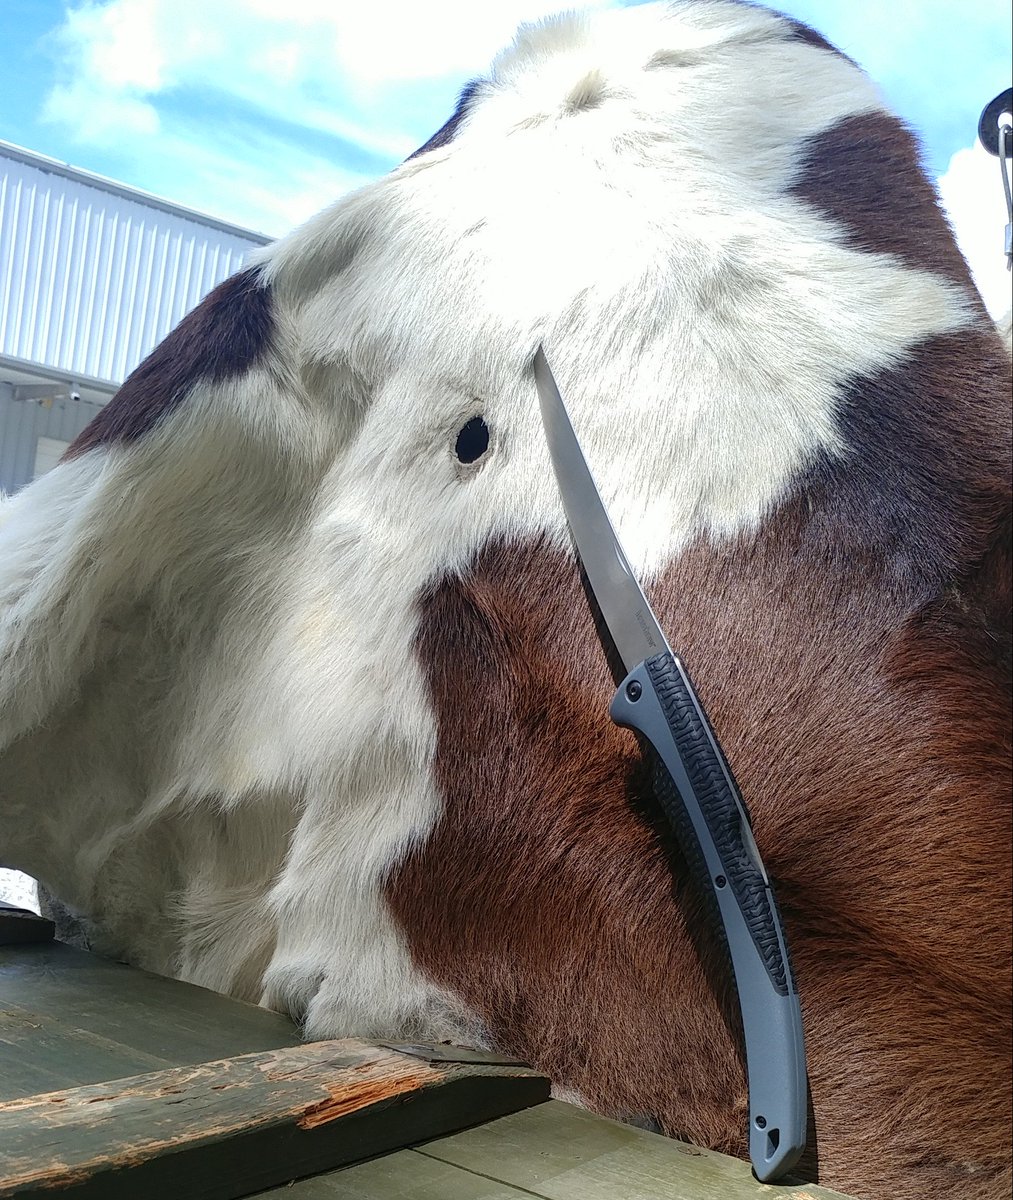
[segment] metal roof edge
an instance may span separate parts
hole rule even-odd
[[[71,386],[75,385],[106,394],[111,398],[123,384],[114,381],[75,372],[63,368],[0,353],[0,371],[6,368],[28,374],[32,374],[53,382]]]
[[[265,234],[238,226],[100,175],[0,139],[0,155],[37,168],[43,171],[76,181],[106,192],[191,221],[210,228],[236,236],[261,246],[269,244],[276,239]]]

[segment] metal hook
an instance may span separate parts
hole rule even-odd
[[[1013,132],[1008,124],[999,125],[1004,114],[1013,113],[1013,87],[997,95],[983,110],[978,125],[978,137],[983,147],[992,155],[1001,157],[1004,151],[1008,158],[1013,152]]]
[[[1013,270],[1013,198],[1010,173],[1013,156],[1013,129],[1009,114],[1013,114],[1013,89],[1008,89],[994,98],[984,109],[979,120],[978,134],[981,144],[989,153],[998,157],[1002,183],[1007,210],[1007,223],[1005,228],[1004,249],[1007,261],[1007,268]]]
[[[1005,227],[1005,242],[1004,246],[1008,269],[1013,270],[1013,195],[1011,195],[1011,157],[1010,146],[1013,141],[1013,126],[1005,124],[999,128],[1000,150],[999,159],[1001,176],[1007,210],[1007,223]]]

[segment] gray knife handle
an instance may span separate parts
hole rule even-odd
[[[747,810],[682,663],[667,650],[639,664],[621,683],[609,708],[614,723],[640,732],[656,751],[655,790],[704,897],[712,898],[731,962],[742,1016],[750,1106],[749,1154],[757,1177],[765,1182],[778,1178],[796,1163],[806,1145],[807,1085],[801,1012],[780,916],[752,835]]]

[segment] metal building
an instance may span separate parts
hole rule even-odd
[[[0,492],[11,493],[51,467],[127,375],[209,290],[240,268],[249,253],[271,239],[217,220],[0,140]]]

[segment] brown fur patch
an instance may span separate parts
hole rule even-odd
[[[813,138],[801,161],[792,192],[841,226],[856,249],[894,255],[913,267],[940,274],[966,288],[973,297],[977,295],[966,263],[958,249],[934,192],[919,165],[914,135],[899,119],[881,111],[852,116]]]
[[[257,269],[247,269],[224,281],[205,297],[130,375],[116,394],[65,452],[64,459],[72,459],[102,444],[135,441],[167,417],[197,383],[204,381],[220,382],[242,374],[262,360],[272,343],[274,322],[269,291],[260,284]]]
[[[1009,438],[997,339],[977,331],[923,346],[907,368],[855,386],[842,418],[853,455],[814,469],[757,535],[717,546],[701,540],[671,564],[650,597],[692,672],[753,813],[756,835],[788,926],[805,1017],[820,1180],[850,1193],[901,1200],[956,1194],[969,1199],[1004,1195],[1009,1171],[1010,905],[1009,689],[996,639],[1009,638],[1001,563],[1008,556]],[[526,1059],[606,1114],[654,1114],[667,1132],[744,1155],[746,1098],[731,980],[684,884],[680,855],[657,818],[636,742],[606,717],[612,686],[573,562],[538,543],[488,545],[465,578],[446,579],[421,601],[419,650],[438,719],[436,774],[446,808],[430,840],[395,870],[389,882],[389,902],[423,971],[461,996],[485,1021],[498,1047]]]

